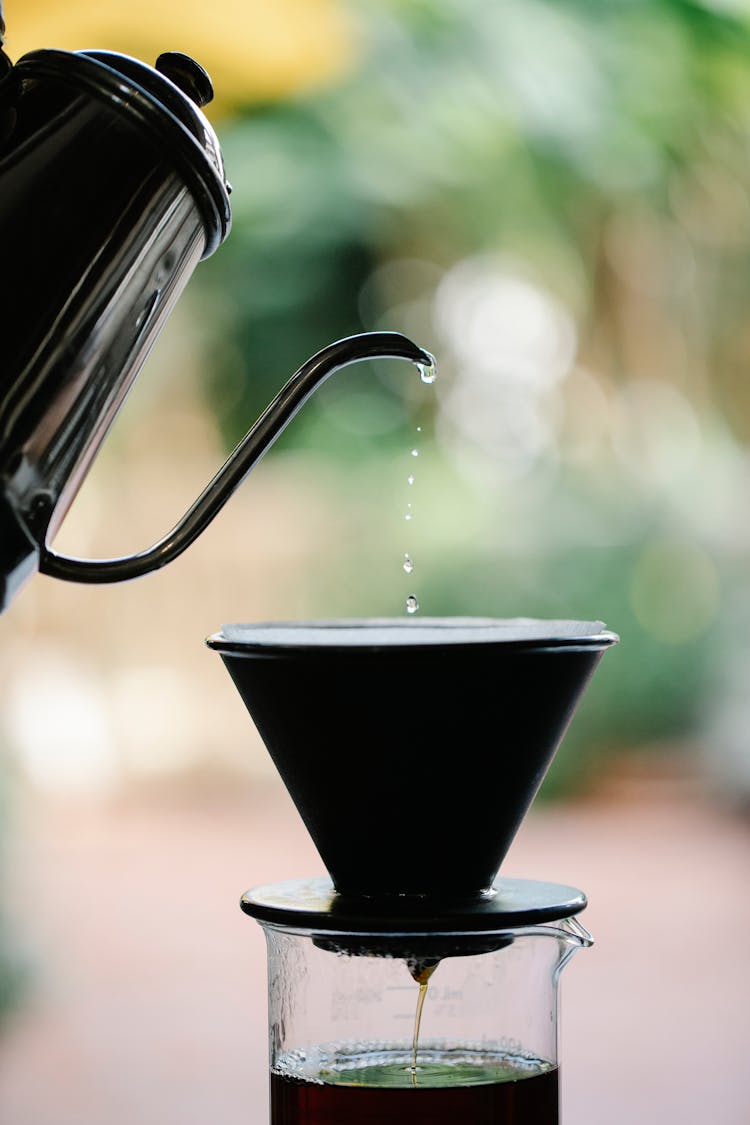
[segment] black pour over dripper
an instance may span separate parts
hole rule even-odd
[[[485,899],[516,833],[533,800],[578,703],[604,651],[619,639],[599,622],[433,618],[227,625],[206,643],[219,652],[246,705],[343,901],[390,898],[447,902]]]

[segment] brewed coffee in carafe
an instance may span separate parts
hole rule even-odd
[[[320,853],[329,874],[258,887],[244,894],[241,907],[264,928],[268,950],[271,1125],[386,1124],[557,1125],[559,1118],[558,986],[563,966],[592,940],[577,918],[587,903],[583,892],[565,885],[498,876],[499,869],[604,650],[618,639],[599,622],[433,618],[227,625],[207,643],[220,653]]]

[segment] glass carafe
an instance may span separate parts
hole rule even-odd
[[[416,930],[416,918],[407,919],[408,932],[384,931],[385,918],[367,906],[364,917],[336,928],[330,911],[322,910],[317,923],[311,913],[310,883],[288,884],[301,906],[299,923],[277,897],[269,908],[268,888],[246,894],[242,906],[262,923],[268,949],[271,1125],[442,1125],[555,1125],[559,1122],[558,1053],[558,989],[561,970],[577,949],[591,945],[591,937],[571,912],[554,918],[567,906],[577,912],[583,899],[548,892],[571,890],[520,880],[499,880],[497,891],[546,892],[547,910],[501,910],[481,921],[472,904],[455,910],[451,928]]]

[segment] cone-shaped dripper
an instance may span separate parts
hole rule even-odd
[[[571,717],[604,649],[619,639],[599,622],[427,618],[419,619],[378,619],[226,626],[206,642],[221,655],[318,850],[338,893],[349,895],[425,895],[458,898],[487,892],[543,779]]]

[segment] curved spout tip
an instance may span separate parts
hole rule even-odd
[[[333,364],[337,367],[353,362],[375,358],[398,358],[408,360],[420,368],[436,370],[436,364],[434,356],[401,333],[389,331],[378,331],[358,334],[340,340],[323,349],[309,363],[314,362],[319,359],[328,365]]]

